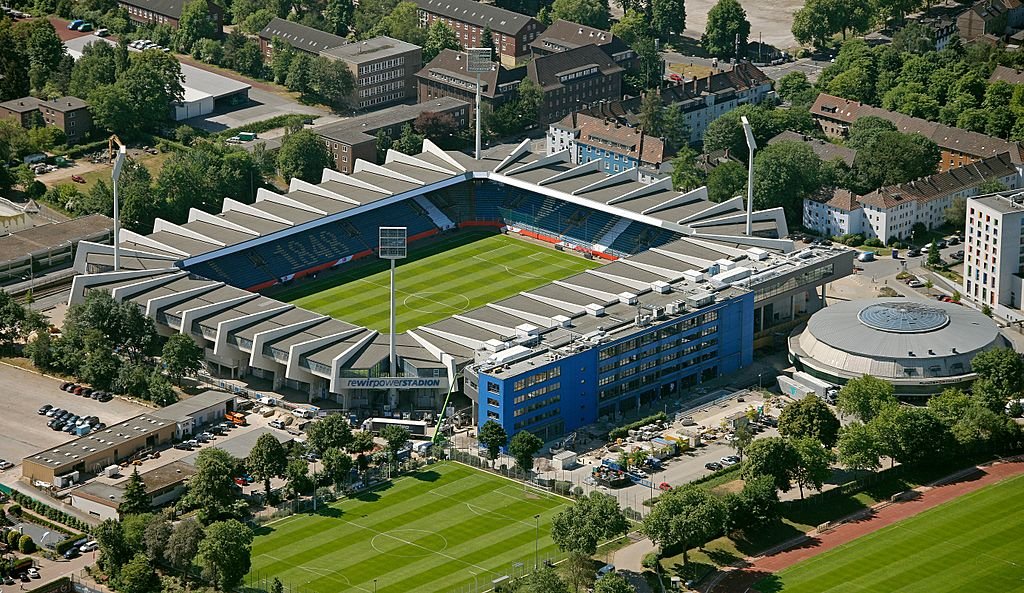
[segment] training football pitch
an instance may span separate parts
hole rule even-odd
[[[396,329],[400,332],[437,321],[598,266],[595,262],[508,236],[469,231],[438,238],[419,248],[414,245],[407,260],[399,262],[396,271]],[[317,279],[303,282],[275,293],[275,298],[354,324],[386,332],[389,321],[389,274],[387,261],[378,260],[357,266],[349,272],[329,272]]]
[[[335,593],[347,591],[406,593],[442,593],[476,585],[484,592],[494,579],[534,567],[536,544],[541,562],[556,551],[549,534],[552,518],[567,505],[567,500],[531,489],[525,491],[520,484],[455,463],[436,463],[418,473],[402,477],[387,486],[332,505],[317,514],[295,515],[261,527],[252,549],[252,570],[245,583],[252,589],[267,589],[275,576],[294,593]]]
[[[763,593],[782,591],[786,593],[892,593],[999,592],[1024,591],[1024,504],[1024,476],[1018,476],[957,498],[945,504],[809,559],[760,582],[756,588]]]

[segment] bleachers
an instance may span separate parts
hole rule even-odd
[[[473,220],[476,218],[473,211],[472,189],[469,183],[463,183],[438,191],[429,193],[425,197],[450,219],[456,223]]]
[[[637,222],[633,222],[615,239],[609,247],[610,251],[623,255],[631,255],[655,246],[661,245],[679,238],[681,234]]]
[[[572,221],[571,225],[565,230],[565,234],[585,243],[593,243],[611,229],[619,218],[607,212],[590,209],[580,209],[582,216]]]
[[[473,202],[475,217],[476,220],[480,220],[497,221],[502,219],[500,209],[506,198],[506,193],[504,189],[495,184],[474,182]]]
[[[255,265],[247,252],[237,252],[188,267],[190,271],[196,274],[212,280],[222,281],[237,287],[246,288],[266,282],[274,278],[264,267]]]

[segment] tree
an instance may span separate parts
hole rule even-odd
[[[857,185],[855,189],[859,192],[866,193],[879,187],[897,184],[934,174],[941,159],[941,152],[935,143],[919,134],[906,134],[890,131],[881,131],[876,134],[862,148],[858,148],[853,167]]]
[[[484,31],[481,35],[480,47],[491,48],[491,60],[495,59],[497,55],[497,48],[494,42],[493,33],[489,26],[490,25],[485,25]]]
[[[149,130],[154,130],[163,125],[169,118],[171,104],[182,102],[184,93],[180,65],[173,56],[161,52],[148,51],[132,54],[127,71],[119,75],[116,84],[98,87],[89,94],[88,101],[96,125],[118,133],[132,135]]]
[[[278,168],[283,178],[289,182],[294,177],[313,183],[320,181],[323,170],[331,165],[331,160],[326,147],[316,134],[307,130],[302,130],[288,135],[284,140],[278,154]]]
[[[871,24],[872,17],[870,5],[856,0],[811,0],[794,14],[792,31],[796,39],[802,44],[813,43],[817,46],[824,46],[836,33],[841,33],[844,40],[849,32],[860,33],[865,32]]]
[[[11,19],[0,19],[0,80],[4,80],[4,84],[0,85],[0,102],[24,97],[30,93],[29,63],[24,51],[26,46],[17,39],[13,29]]]
[[[637,55],[637,69],[633,74],[638,80],[638,86],[647,89],[656,89],[660,87],[664,71],[664,63],[654,38],[648,35],[637,38],[632,47]]]
[[[349,478],[353,465],[352,458],[340,449],[334,448],[327,448],[322,455],[322,459],[324,470],[324,474],[333,484],[338,485],[345,483]]]
[[[778,518],[780,511],[780,503],[777,490],[771,476],[757,476],[745,480],[743,488],[740,492],[727,496],[724,501],[728,507],[729,531],[740,531],[749,530],[766,526]]]
[[[551,21],[560,19],[603,30],[608,30],[610,18],[608,3],[601,0],[554,0],[551,6]]]
[[[198,552],[205,577],[215,583],[220,590],[229,591],[241,584],[243,578],[249,571],[251,564],[250,558],[251,546],[254,536],[250,528],[235,519],[213,523],[207,528],[205,538],[200,542]]]
[[[288,460],[285,469],[284,474],[287,481],[287,488],[292,497],[297,497],[305,493],[314,491],[315,485],[314,481],[310,475],[309,468],[309,464],[304,458],[293,458]]]
[[[757,210],[781,206],[790,224],[799,224],[802,219],[803,200],[812,196],[822,188],[820,174],[821,160],[807,144],[793,141],[783,141],[766,146],[756,154],[754,161],[754,205]]]
[[[352,0],[327,0],[323,15],[329,32],[336,35],[345,35],[348,31],[355,9]]]
[[[187,490],[179,503],[184,509],[197,509],[200,520],[206,522],[229,514],[235,498],[233,478],[236,474],[237,460],[224,450],[217,448],[206,448],[198,453],[195,464],[196,472],[188,481]]]
[[[534,463],[534,455],[543,447],[543,442],[540,438],[528,431],[524,430],[517,433],[513,436],[509,445],[509,453],[515,460],[518,466],[528,475],[532,471]]]
[[[614,573],[605,575],[602,579],[596,582],[593,589],[594,593],[635,593],[636,589],[622,576]]]
[[[158,371],[155,369],[148,379],[145,398],[160,407],[165,407],[178,401],[177,394],[169,381]]]
[[[354,12],[352,26],[361,38],[367,38],[372,36],[371,32],[379,25],[383,25],[386,17],[394,11],[398,4],[397,0],[367,0],[359,3]],[[394,32],[389,30],[385,27],[384,34],[391,34]]]
[[[145,513],[149,512],[152,507],[152,502],[150,497],[147,493],[144,483],[136,468],[129,477],[125,485],[121,502],[118,507],[119,514],[123,517],[128,515]]]
[[[194,559],[198,553],[200,543],[205,536],[202,528],[196,520],[187,518],[173,526],[164,554],[164,558],[171,566],[181,572],[183,578],[187,578],[188,573]]]
[[[159,579],[145,554],[137,552],[133,557],[121,570],[117,580],[118,590],[124,593],[152,593],[160,589]]]
[[[746,53],[746,48],[750,30],[750,24],[746,17],[746,13],[737,0],[719,0],[708,12],[705,31],[701,39],[701,45],[709,54],[722,58],[743,57]]]
[[[723,202],[738,196],[745,195],[748,173],[744,166],[734,161],[726,161],[712,169],[707,178],[707,184],[709,200],[713,202]]]
[[[768,437],[755,440],[746,450],[746,458],[743,463],[742,476],[746,479],[762,476],[767,476],[771,477],[776,488],[784,492],[789,491],[796,469],[800,462],[798,453],[790,441],[780,437]]]
[[[273,434],[263,433],[257,440],[245,461],[245,467],[254,479],[264,481],[265,493],[269,494],[271,486],[270,479],[284,474],[288,463],[287,452],[284,447]]]
[[[396,464],[398,452],[405,447],[410,438],[410,433],[406,428],[398,425],[389,425],[380,430],[380,437],[384,439],[390,462]]]
[[[172,526],[169,520],[162,516],[158,515],[148,522],[143,535],[143,541],[146,555],[151,563],[161,562],[165,557],[167,547],[172,531]]]
[[[116,75],[114,59],[115,46],[104,42],[94,42],[86,45],[83,49],[82,56],[78,59],[72,72],[68,93],[73,96],[86,97],[91,90],[100,86],[110,85],[116,83]]]
[[[352,441],[347,445],[346,450],[351,453],[355,454],[364,453],[373,450],[375,446],[372,433],[364,431],[356,431],[352,433]]]
[[[28,71],[30,84],[35,91],[40,92],[53,74],[57,71],[63,58],[66,54],[66,50],[61,40],[53,26],[47,19],[32,19],[19,22],[14,25],[12,31],[17,43],[24,49],[24,56],[27,60]]]
[[[615,498],[594,490],[588,496],[580,498],[575,504],[556,515],[552,523],[551,532],[552,539],[561,551],[577,553],[589,556],[596,554],[598,544],[602,541],[625,533],[628,529],[629,524]]]
[[[194,44],[200,39],[208,38],[213,39],[217,34],[215,22],[209,11],[207,0],[190,0],[184,4],[178,26],[174,35],[174,46],[183,53],[190,53]]]
[[[754,434],[748,424],[742,424],[735,429],[730,444],[741,458],[754,439]]]
[[[944,456],[951,437],[948,429],[930,409],[898,405],[886,406],[869,424],[875,430],[882,453],[901,464],[914,465],[922,465],[938,461]]]
[[[374,34],[386,34],[390,36],[412,44],[424,46],[427,38],[427,30],[419,25],[418,9],[415,3],[407,1],[403,1],[398,3],[374,29]],[[392,0],[382,0],[385,4],[394,2]],[[363,8],[364,3],[360,2],[359,9]]]
[[[435,20],[430,26],[427,33],[426,43],[423,49],[423,62],[427,63],[432,60],[445,49],[449,49],[457,51],[461,50],[461,44],[459,39],[455,32],[448,24],[441,20]]]
[[[881,453],[877,435],[872,427],[858,422],[854,422],[840,429],[837,445],[838,461],[851,470],[874,471],[881,467],[880,459]]]
[[[489,420],[479,429],[478,440],[486,448],[488,460],[493,461],[497,459],[501,449],[507,445],[508,441],[507,434],[502,426],[493,420]]]
[[[204,358],[203,349],[197,345],[191,337],[184,334],[176,333],[169,337],[165,343],[162,350],[161,361],[169,374],[174,378],[180,387],[183,376],[193,375],[201,369]]]
[[[812,86],[803,72],[796,71],[788,73],[779,79],[776,84],[776,91],[780,98],[790,103],[794,106],[808,106],[813,103],[817,95]]]
[[[686,192],[696,189],[704,184],[704,178],[703,171],[696,166],[697,152],[689,148],[683,148],[678,151],[676,155],[672,160],[672,171],[671,176],[673,184],[673,188],[677,191]]]
[[[632,9],[628,9],[620,20],[611,26],[611,30],[612,34],[622,39],[623,42],[632,47],[634,47],[638,40],[645,37],[649,37],[651,33],[651,24],[644,13]]]
[[[460,128],[451,114],[426,111],[420,114],[413,122],[413,129],[424,137],[428,138],[435,142],[440,142],[441,144],[450,143],[449,139],[459,134]]]
[[[793,438],[792,445],[797,455],[798,462],[793,475],[799,487],[801,498],[804,499],[804,487],[811,487],[820,491],[825,481],[831,473],[830,465],[833,459],[830,451],[824,447],[820,441],[812,437]]]
[[[949,225],[959,228],[965,226],[967,214],[966,199],[962,197],[956,197],[948,207],[944,211],[944,218]]]
[[[686,16],[684,0],[651,0],[651,26],[661,39],[666,40],[670,39],[677,35],[682,35],[685,29]]]
[[[306,429],[307,443],[314,451],[322,453],[332,448],[342,449],[352,441],[352,432],[347,420],[342,414],[331,414],[313,423]]]
[[[892,384],[870,375],[865,375],[859,378],[850,379],[838,393],[836,407],[841,413],[851,415],[866,423],[870,421],[880,413],[883,408],[898,404]]]
[[[660,135],[663,122],[662,118],[663,114],[663,108],[661,98],[659,93],[654,91],[650,91],[642,94],[639,118],[640,127],[648,134],[656,136]]]
[[[816,439],[826,447],[830,448],[834,446],[837,440],[840,426],[840,422],[824,402],[814,394],[809,394],[804,398],[786,405],[779,416],[778,423],[778,432],[784,436],[796,438],[809,437]]]
[[[659,496],[653,508],[643,521],[641,531],[662,549],[680,547],[683,551],[683,564],[688,566],[688,549],[701,545],[723,533],[727,522],[727,509],[724,503],[709,492],[695,485],[689,484],[682,487],[671,490]]]
[[[402,127],[402,133],[398,139],[392,145],[393,149],[405,154],[414,155],[422,151],[422,146],[424,138],[422,135],[415,133],[411,124],[407,123]]]
[[[312,62],[312,71],[309,76],[309,91],[320,100],[326,103],[336,110],[343,108],[352,94],[354,89],[355,82],[352,74],[345,62],[338,60],[332,60],[318,55]]]
[[[937,241],[932,241],[930,244],[927,255],[927,265],[930,267],[935,267],[941,265],[941,255],[938,246]]]
[[[565,583],[561,579],[553,568],[549,567],[541,567],[541,569],[535,571],[523,578],[517,589],[517,593],[568,593],[568,589]]]
[[[117,520],[110,519],[102,521],[93,531],[92,536],[97,542],[100,554],[98,562],[100,568],[112,576],[116,576],[123,565],[129,561],[132,555],[130,548],[126,544],[122,525]]]
[[[971,360],[971,370],[976,373],[982,379],[992,382],[993,386],[1008,399],[1011,395],[1024,390],[1024,360],[1013,348],[996,348],[979,353]]]

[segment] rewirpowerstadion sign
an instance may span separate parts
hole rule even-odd
[[[374,378],[337,378],[337,386],[344,389],[375,389],[379,390],[396,389],[447,389],[449,385],[447,377],[378,377]]]

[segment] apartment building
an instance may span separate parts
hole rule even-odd
[[[539,85],[545,95],[538,111],[538,124],[548,124],[554,122],[585,106],[605,101],[614,101],[622,98],[622,81],[625,70],[596,45],[590,44],[569,50],[535,58],[526,65],[526,76]]]
[[[483,31],[489,27],[500,62],[507,67],[513,68],[525,62],[530,57],[530,45],[544,29],[544,25],[531,16],[521,14],[471,0],[415,0],[418,7],[420,26],[427,28],[438,19],[449,25],[455,32],[463,48],[482,47]]]
[[[861,234],[866,238],[877,238],[885,242],[894,237],[901,239],[910,237],[914,225],[920,223],[931,229],[944,224],[946,210],[957,198],[968,198],[978,195],[985,181],[996,180],[1012,190],[1021,187],[1021,170],[1012,161],[1006,153],[903,184],[884,187],[860,197],[845,190],[836,190],[828,201],[804,199],[803,224],[806,228],[827,236],[850,234]]]
[[[602,170],[606,173],[613,174],[635,168],[639,169],[640,182],[652,182],[658,179],[661,167],[666,159],[664,140],[647,134],[639,127],[626,125],[615,118],[601,118],[573,112],[560,121],[549,126],[546,141],[546,152],[550,155],[567,149],[570,153],[571,162],[578,165],[598,161]]]
[[[620,38],[607,31],[560,19],[555,21],[542,32],[530,45],[533,54],[539,56],[562,52],[591,44],[597,45],[617,63],[628,70],[636,65],[637,59],[636,52]]]
[[[127,11],[130,20],[137,24],[164,24],[176,29],[182,13],[182,9],[188,0],[118,0],[118,6]],[[218,35],[222,34],[223,16],[223,8],[211,0],[207,0],[207,8],[210,20],[215,25],[215,29]]]
[[[314,128],[313,131],[323,140],[334,163],[332,168],[347,175],[353,173],[357,158],[373,163],[377,163],[376,136],[380,130],[394,138],[398,138],[406,124],[411,123],[423,113],[433,112],[451,115],[457,125],[464,127],[469,124],[469,103],[449,97],[443,97],[438,99],[413,105],[398,105],[387,109]]]
[[[92,118],[85,101],[76,97],[69,96],[51,100],[42,100],[31,96],[0,103],[0,117],[17,121],[23,128],[29,128],[38,123],[59,128],[66,134],[68,144],[78,143],[92,128]]]
[[[1024,155],[1019,143],[945,125],[863,104],[859,102],[821,93],[811,108],[812,115],[827,136],[841,138],[848,136],[850,125],[861,117],[874,116],[893,122],[899,132],[920,134],[936,143],[942,152],[939,170],[944,171],[963,166],[982,159],[1008,152],[1014,164],[1024,163]]]
[[[1023,321],[1022,296],[1024,288],[1024,194],[1016,190],[975,197],[967,200],[967,218],[965,222],[964,247],[965,257],[962,289],[965,296],[976,303],[988,305],[996,315],[1010,321]]]
[[[416,74],[419,102],[427,102],[442,97],[450,97],[462,100],[470,104],[471,113],[475,111],[475,97],[477,81],[477,75],[466,71],[467,54],[445,48],[434,60],[427,64]],[[481,101],[494,109],[503,105],[515,96],[519,85],[526,75],[526,67],[509,68],[497,63],[493,69],[480,75]]]
[[[323,51],[349,43],[345,38],[291,21],[275,17],[259,32],[258,36],[264,61],[269,63],[272,57],[272,48],[273,40],[277,38],[286,43],[296,50],[314,56],[319,55]]]
[[[320,51],[320,55],[329,59],[344,62],[352,73],[355,84],[349,104],[360,109],[375,109],[416,97],[416,76],[422,65],[422,51],[419,46],[385,36],[345,44]]]
[[[956,24],[958,33],[961,39],[968,42],[976,40],[989,35],[1000,39],[1005,36],[1009,28],[1019,28],[1024,22],[1024,4],[1019,0],[980,0],[964,11],[956,17]]]

